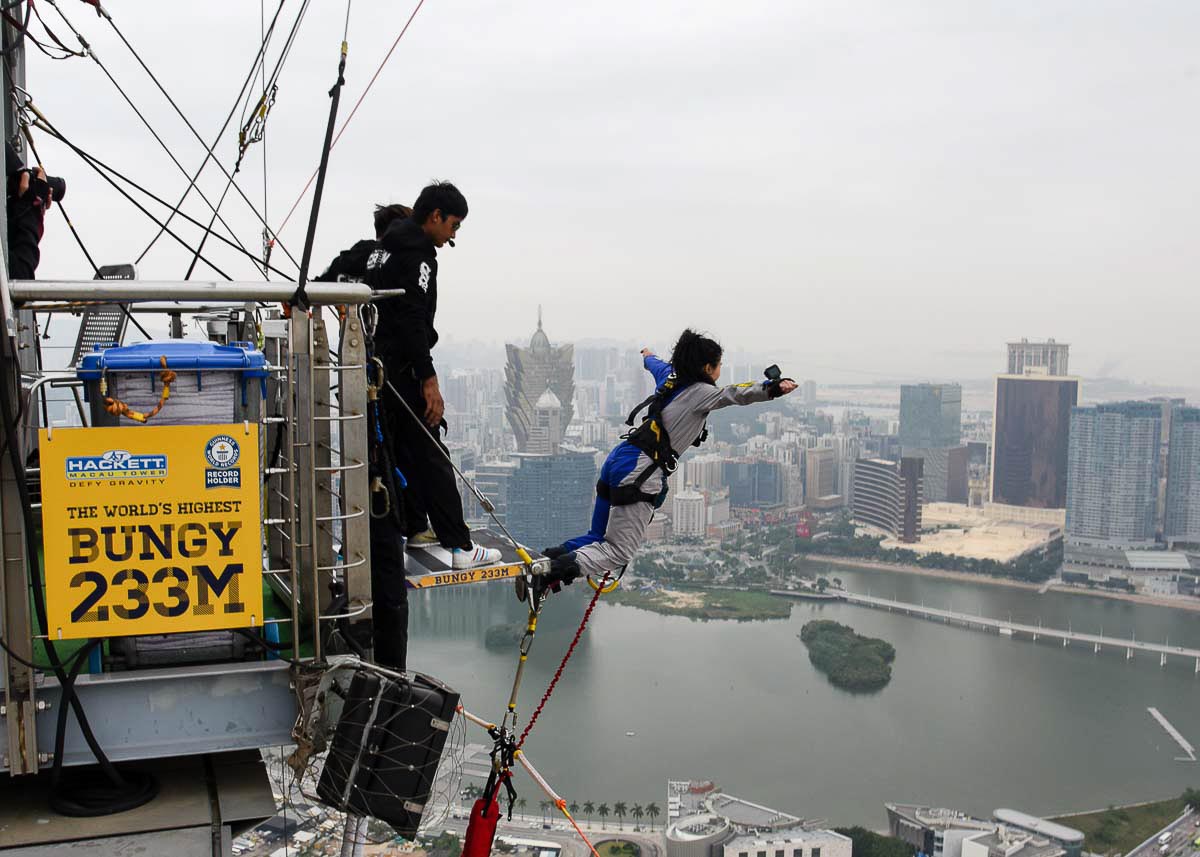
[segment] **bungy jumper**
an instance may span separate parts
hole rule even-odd
[[[347,54],[346,32],[342,36],[303,253],[298,261],[278,237],[309,186],[276,229],[234,181],[263,135],[306,4],[285,22],[282,3],[263,25],[263,40],[225,126],[242,103],[252,107],[237,132],[237,160],[230,170],[214,154],[218,140],[204,141],[101,4],[87,0],[206,150],[199,169],[186,170],[57,2],[49,4],[80,43],[78,51],[51,35],[29,0],[17,0],[3,15],[4,52],[14,58],[29,44],[60,58],[94,61],[189,182],[178,201],[155,194],[77,144],[36,105],[23,79],[10,80],[6,137],[19,130],[35,158],[34,133],[74,155],[159,228],[137,263],[163,235],[189,250],[190,266],[183,281],[139,281],[135,264],[98,265],[58,205],[96,280],[14,281],[0,268],[0,413],[5,447],[0,458],[0,774],[0,844],[53,848],[84,842],[156,853],[225,854],[227,843],[277,811],[259,749],[292,745],[293,783],[307,799],[347,813],[342,854],[362,853],[368,818],[381,819],[403,836],[415,836],[439,787],[439,763],[450,734],[470,724],[486,730],[494,742],[489,787],[473,813],[465,854],[489,852],[504,790],[512,801],[514,771],[522,768],[573,825],[566,802],[536,770],[524,747],[610,579],[600,577],[578,631],[528,723],[518,724],[516,699],[544,600],[531,596],[510,697],[498,724],[466,710],[457,692],[431,676],[395,667],[387,633],[399,586],[420,589],[510,579],[529,594],[549,566],[501,527],[479,541],[504,550],[499,564],[457,572],[432,549],[412,558],[413,572],[373,566],[369,523],[395,514],[404,477],[387,455],[380,410],[401,401],[373,358],[375,302],[389,298],[360,284],[307,282],[330,153],[421,6],[419,1],[347,118],[334,134]],[[263,226],[261,256],[244,247],[219,210],[232,189]],[[41,338],[53,324],[58,337],[74,318],[80,326],[68,368],[45,366]],[[253,262],[261,282],[236,281],[210,256],[214,245]],[[225,192],[210,201],[197,184],[210,161],[225,175]],[[208,209],[200,220],[182,210],[189,195],[201,198]],[[266,55],[274,37],[285,40],[272,71]],[[184,339],[186,319],[194,319],[203,340]],[[193,243],[178,232],[181,222],[202,231]],[[138,329],[145,341],[123,345],[127,326]],[[466,483],[494,520],[494,507],[475,486]],[[202,262],[217,280],[191,278]],[[158,797],[170,785],[170,808]]]

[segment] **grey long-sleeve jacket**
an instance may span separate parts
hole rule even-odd
[[[770,398],[768,383],[752,382],[721,387],[702,383],[693,383],[679,391],[663,409],[661,417],[673,449],[681,454],[693,444],[703,429],[706,417],[711,411],[734,405],[746,405],[766,401]],[[610,455],[602,474],[608,476],[610,485],[633,484],[652,463],[648,455],[627,443],[621,443]],[[656,384],[660,386],[672,372],[670,364],[651,356],[644,359],[645,366],[655,376]],[[665,476],[661,469],[657,468],[642,484],[642,492],[653,494],[663,490]],[[628,471],[629,461],[636,452],[636,460]]]

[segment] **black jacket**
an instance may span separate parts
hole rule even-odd
[[[8,238],[9,278],[33,280],[40,260],[39,244],[44,230],[44,215],[50,187],[46,181],[31,176],[31,183],[25,194],[19,197],[8,197],[6,210]]]
[[[371,253],[377,248],[378,242],[373,239],[364,239],[357,242],[350,248],[341,252],[330,264],[322,274],[313,279],[319,282],[363,282],[366,274],[366,266]]]
[[[437,270],[436,247],[412,218],[393,221],[379,242],[377,250],[371,254],[367,264],[366,282],[375,290],[404,289],[405,295],[379,299],[379,322],[375,341],[377,354],[395,371],[409,366],[417,380],[422,381],[436,374],[429,352],[439,339],[434,324],[437,302]]]

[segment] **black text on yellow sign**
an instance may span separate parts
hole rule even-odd
[[[258,626],[262,623],[262,575],[257,426],[233,425],[63,429],[41,433],[41,452],[48,633],[58,638],[164,633]]]
[[[524,567],[521,563],[505,566],[470,569],[461,571],[451,571],[412,576],[407,577],[407,583],[410,588],[418,589],[463,584],[518,577],[524,572]]]

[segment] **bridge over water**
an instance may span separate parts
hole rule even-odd
[[[1194,672],[1200,675],[1200,649],[1151,642],[1078,632],[1036,625],[1029,625],[910,603],[842,591],[837,596],[850,604],[902,613],[930,620],[993,632],[1005,636],[1025,636],[1036,640],[1043,638],[1060,641],[1064,647],[1072,643],[1091,646],[1098,653],[1103,648],[1123,649],[1128,660],[1136,650],[1159,655],[1160,666],[1165,666],[1168,655],[1194,660]]]

